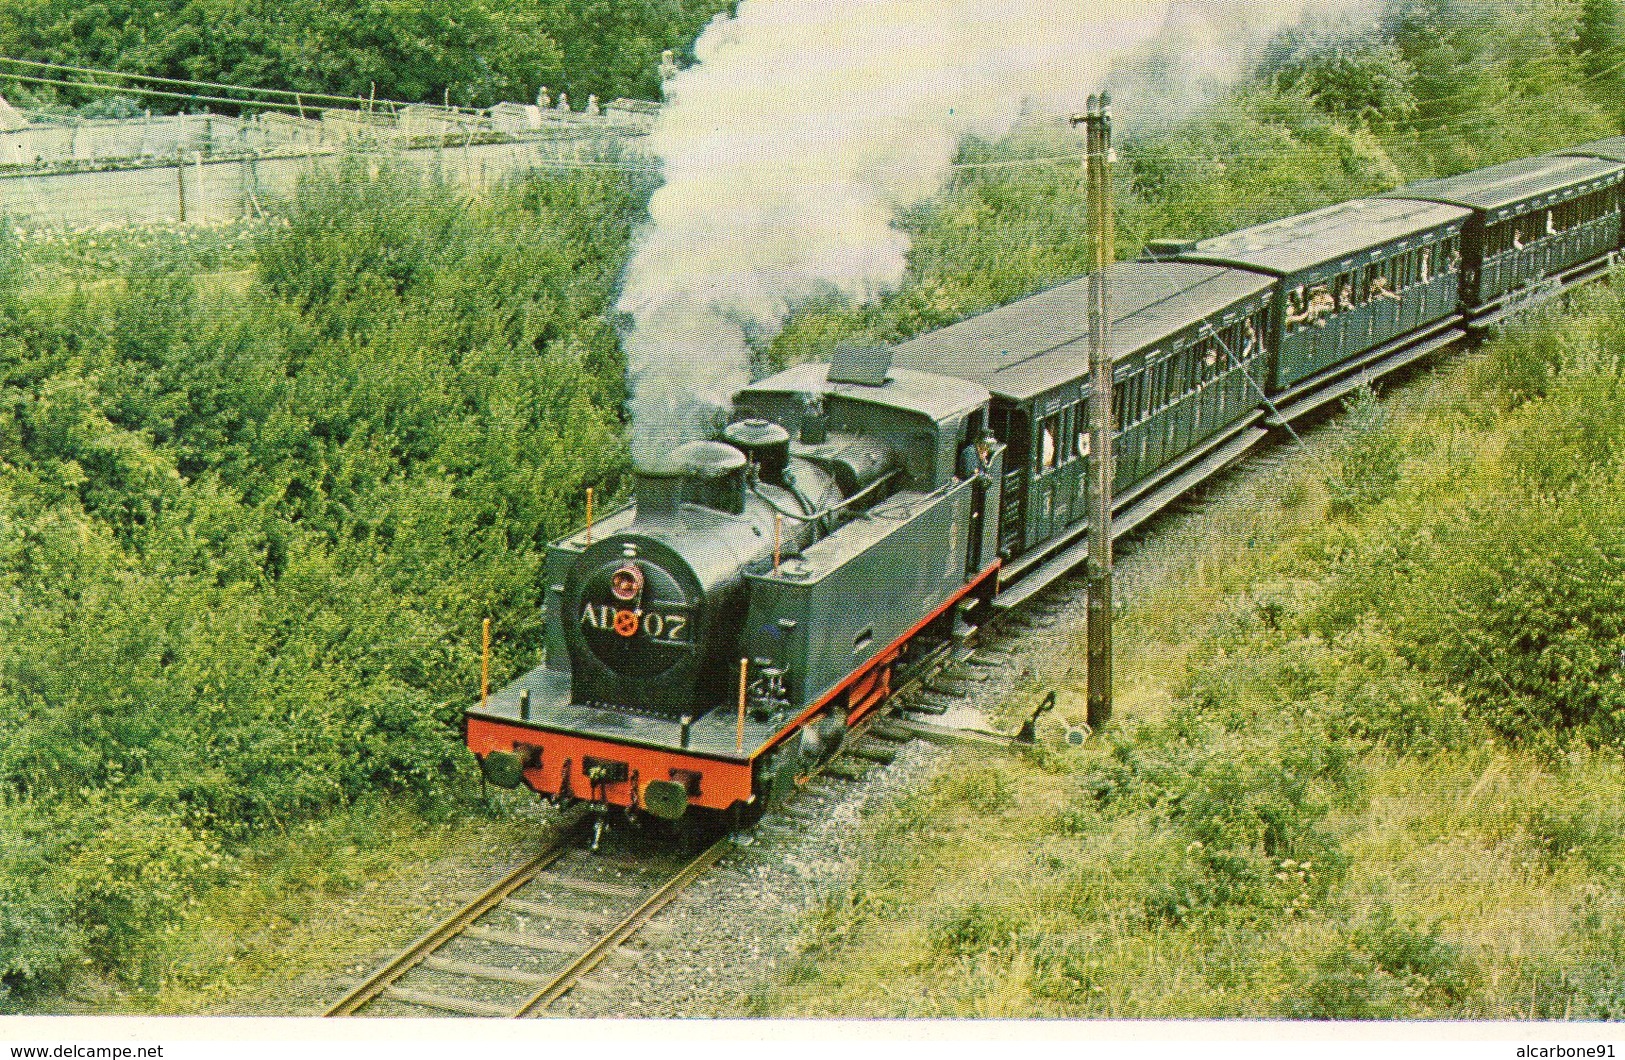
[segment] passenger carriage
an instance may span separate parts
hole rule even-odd
[[[1232,460],[1264,434],[1247,432],[1257,422],[1272,330],[1273,284],[1268,278],[1239,270],[1190,263],[1141,261],[1116,264],[1108,270],[1116,427],[1114,502],[1130,526],[1165,504],[1178,490],[1168,488],[1195,466]],[[895,364],[970,380],[992,392],[991,429],[1007,448],[999,536],[1004,586],[1022,579],[1022,589],[1002,596],[998,605],[1008,608],[1077,564],[1088,513],[1089,381],[1088,280],[1063,284],[904,343],[894,349]]]
[[[1571,281],[1619,248],[1621,233],[1621,190],[1625,177],[1625,164],[1596,157],[1555,155],[1518,160],[1452,177],[1414,183],[1395,190],[1389,197],[1404,200],[1425,200],[1462,207],[1473,212],[1463,232],[1463,253],[1468,265],[1461,277],[1461,304],[1477,324],[1491,323],[1508,297],[1517,291],[1552,280]]]
[[[1464,208],[1414,200],[1381,198],[1356,200],[1194,243],[1156,242],[1147,248],[1150,255],[1254,271],[1278,279],[1269,383],[1273,404],[1288,418],[1330,401],[1354,387],[1328,385],[1337,375],[1355,378],[1362,369],[1391,370],[1400,358],[1413,359],[1461,336],[1444,325],[1458,310],[1463,230],[1472,213]],[[1418,335],[1436,327],[1438,335]]]

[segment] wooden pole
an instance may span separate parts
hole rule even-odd
[[[491,619],[487,617],[483,620],[482,627],[481,701],[482,710],[488,706],[491,635]]]
[[[1112,523],[1114,463],[1113,454],[1113,362],[1110,347],[1109,267],[1114,259],[1114,230],[1111,167],[1111,134],[1110,95],[1091,96],[1082,121],[1086,126],[1088,210],[1093,261],[1088,283],[1091,381],[1089,416],[1091,436],[1089,548],[1086,581],[1087,615],[1087,723],[1097,728],[1111,717],[1113,703],[1112,612]]]
[[[744,740],[744,732],[747,702],[748,656],[740,659],[740,672],[738,698],[738,707],[736,745],[736,751],[742,753]]]
[[[589,547],[592,543],[593,518],[594,496],[594,489],[590,487],[586,491],[586,543]]]

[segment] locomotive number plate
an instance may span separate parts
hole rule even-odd
[[[580,621],[584,627],[610,632],[629,638],[640,635],[648,639],[664,643],[691,644],[691,617],[685,610],[671,609],[651,609],[631,610],[611,604],[589,603],[584,606]]]

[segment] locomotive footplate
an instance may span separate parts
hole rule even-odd
[[[517,779],[541,795],[584,799],[669,815],[689,805],[721,810],[752,799],[753,760],[783,733],[788,719],[745,717],[741,742],[738,712],[719,706],[685,724],[680,721],[570,703],[569,673],[539,667],[466,712],[465,743],[482,761],[488,779],[512,787]],[[673,806],[679,792],[687,795],[684,806]]]

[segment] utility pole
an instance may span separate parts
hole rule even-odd
[[[1107,269],[1113,263],[1115,242],[1111,169],[1111,99],[1108,93],[1089,97],[1085,115],[1072,117],[1072,125],[1083,124],[1086,130],[1086,188],[1092,259],[1088,285],[1091,385],[1088,409],[1090,432],[1090,524],[1086,582],[1087,604],[1087,722],[1098,729],[1112,714],[1112,581],[1113,577],[1112,520],[1114,464],[1113,455],[1113,362],[1109,347],[1110,319]]]

